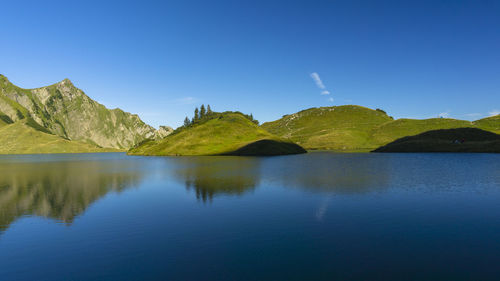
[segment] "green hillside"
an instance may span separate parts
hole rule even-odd
[[[495,115],[497,116],[493,116],[486,118],[481,119],[473,122],[473,124],[479,128],[499,134],[500,134],[500,115]]]
[[[70,80],[66,79],[53,85],[32,89],[23,89],[13,84],[4,76],[0,74],[0,126],[13,121],[17,121],[27,118],[31,118],[39,125],[53,134],[72,140],[81,141],[103,147],[127,149],[148,138],[159,138],[169,133],[169,130],[163,130],[160,137],[154,128],[146,124],[136,115],[125,112],[119,109],[109,109],[93,100],[81,90],[74,86]]]
[[[308,109],[291,115],[287,115],[276,121],[264,123],[261,127],[272,133],[289,139],[308,149],[327,149],[339,151],[369,151],[400,138],[419,134],[430,130],[473,127],[493,132],[500,132],[500,117],[496,116],[483,119],[474,122],[445,118],[434,118],[421,120],[411,119],[402,119],[394,120],[382,111],[351,105]]]
[[[472,122],[447,118],[432,118],[430,119],[425,119],[421,120],[413,119],[398,119],[381,125],[373,130],[371,139],[374,147],[386,144],[402,137],[416,135],[428,131],[442,129],[447,129],[469,127],[474,127]]]
[[[77,141],[71,141],[49,133],[46,130],[31,119],[27,118],[11,124],[5,124],[2,126],[0,120],[0,154],[27,154],[50,153],[69,153],[92,152],[103,152],[118,151],[115,149],[105,149],[89,144]]]
[[[487,131],[476,128],[457,128],[453,129],[444,129],[428,131],[417,135],[404,137],[378,148],[373,152],[477,152],[500,153],[500,135]]]
[[[382,124],[392,121],[393,119],[384,112],[354,105],[347,105],[341,106],[314,108],[301,111],[290,115],[286,115],[282,118],[276,121],[264,123],[261,127],[272,133],[284,137],[289,138],[307,149],[355,150],[372,148],[371,131]]]
[[[268,155],[301,153],[305,152],[300,146],[290,143],[283,139],[271,134],[257,125],[241,113],[231,112],[224,113],[214,113],[211,117],[182,129],[178,129],[164,139],[157,141],[147,141],[132,149],[128,153],[132,155],[219,155],[223,154],[230,155]],[[268,142],[253,144],[261,140],[270,140]]]

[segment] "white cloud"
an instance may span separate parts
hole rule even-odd
[[[439,113],[438,116],[438,117],[443,118],[448,118],[450,116],[449,113],[450,112],[441,112],[443,113]]]
[[[500,110],[493,110],[487,113],[491,116],[499,115],[500,114]]]
[[[322,89],[326,89],[326,88],[321,79],[319,76],[319,74],[315,72],[314,72],[310,74],[311,78],[313,79],[316,84],[318,88]]]
[[[181,104],[193,104],[198,102],[199,100],[199,99],[192,97],[183,97],[185,98],[180,98],[175,100],[176,103]]]
[[[321,92],[321,95],[328,95],[331,93],[329,91],[325,90]]]
[[[328,99],[329,102],[333,102],[335,100],[331,97],[329,98]]]
[[[465,116],[472,117],[476,117],[484,115],[480,113],[467,113],[469,114],[465,114]]]

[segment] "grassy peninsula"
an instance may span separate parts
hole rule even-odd
[[[306,151],[300,146],[280,137],[275,136],[257,125],[255,121],[250,117],[238,112],[211,113],[211,112],[199,120],[195,120],[178,129],[168,136],[160,140],[152,140],[146,141],[131,149],[127,154],[134,155],[279,155],[305,153]]]

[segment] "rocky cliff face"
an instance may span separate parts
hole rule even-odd
[[[49,86],[33,89],[23,89],[14,85],[4,76],[0,74],[0,115],[4,121],[10,121],[14,122],[29,117],[52,133],[71,140],[78,140],[104,147],[127,149],[148,138],[158,138],[165,133],[163,129],[158,131],[146,124],[136,115],[125,112],[120,109],[109,109],[88,97],[83,91],[75,87],[70,80],[66,79],[58,83]]]
[[[160,139],[164,138],[169,135],[173,132],[173,128],[172,128],[168,126],[160,126],[158,130],[156,132],[156,139]]]

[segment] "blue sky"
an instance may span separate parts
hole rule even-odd
[[[191,115],[195,106],[209,103],[215,111],[236,110],[253,114],[260,122],[275,120],[286,114],[312,107],[351,104],[384,109],[393,117],[428,118],[440,115],[472,121],[500,111],[500,1],[286,1],[89,1],[2,1],[0,21],[0,72],[20,87],[29,88],[52,84],[68,77],[92,98],[111,108],[119,107],[127,111],[139,114],[144,121],[154,126],[162,125],[179,126],[186,115]]]

